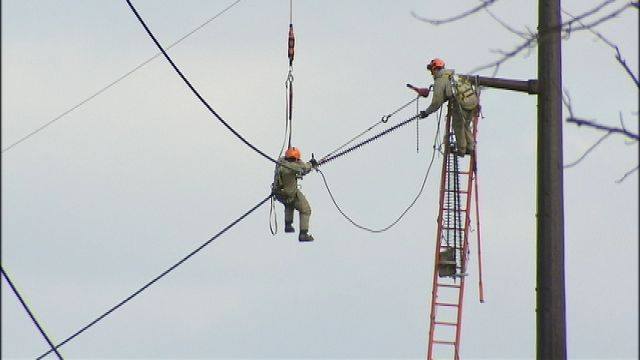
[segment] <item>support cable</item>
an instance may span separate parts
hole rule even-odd
[[[150,281],[123,300],[105,312],[57,345],[52,349],[41,355],[36,359],[40,360],[52,352],[61,347],[91,327],[122,306],[131,300],[159,280],[185,262],[208,245],[245,218],[266,202],[273,196],[270,193],[269,195],[224,228],[211,238],[194,250]]]
[[[381,132],[363,141],[335,154],[331,155],[327,155],[322,158],[318,163],[320,165],[327,163],[351,152],[375,140],[396,130],[401,127],[410,123],[419,117],[416,115]]]
[[[208,103],[199,93],[179,69],[150,30],[130,0],[126,0],[126,1],[130,8],[155,44],[159,49],[173,68],[178,74],[194,94],[211,113],[230,131],[239,139],[256,152],[273,163],[277,163],[277,161],[249,142],[226,122]]]
[[[327,158],[345,147],[361,137],[378,126],[383,123],[387,123],[390,117],[391,117],[414,102],[417,102],[419,97],[415,97],[417,98],[413,99],[400,107],[393,112],[389,114],[382,116],[381,120],[380,120],[372,125],[337,148],[333,150],[323,157],[323,159]]]
[[[160,56],[163,52],[159,52],[141,63],[123,75],[114,80],[91,95],[57,116],[51,120],[32,131],[2,150],[2,153],[11,149],[54,123],[93,99],[146,65]],[[237,0],[201,24],[166,47],[167,51],[201,29],[239,3],[242,0]]]
[[[359,224],[346,214],[338,204],[332,192],[331,191],[325,176],[322,170],[316,169],[321,175],[325,186],[330,197],[333,203],[342,216],[357,228],[373,233],[379,233],[387,231],[397,224],[408,212],[415,204],[422,194],[424,189],[434,161],[437,148],[436,145],[440,130],[440,118],[437,124],[437,128],[434,140],[432,155],[420,188],[416,196],[412,201],[398,217],[397,219],[387,226],[379,229],[373,229]]]
[[[60,360],[64,360],[62,356],[57,350],[53,343],[47,335],[44,330],[36,319],[34,315],[29,308],[26,303],[9,277],[6,273],[3,267],[0,268],[2,274],[8,283],[14,293],[31,319],[34,324],[35,324],[39,331],[51,348],[50,352],[53,351]]]

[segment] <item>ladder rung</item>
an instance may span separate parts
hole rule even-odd
[[[446,284],[436,283],[436,286],[452,288],[460,288],[460,285],[456,285]]]
[[[448,173],[455,173],[464,175],[468,175],[470,173],[467,171],[456,171],[458,172],[452,171],[445,171]]]
[[[448,341],[434,340],[433,339],[433,343],[438,344],[451,345],[455,345],[455,342]]]
[[[464,230],[464,228],[452,227],[442,227],[443,230],[462,230],[460,231]]]
[[[441,322],[435,321],[434,324],[439,325],[455,326],[459,325],[457,323],[449,322]]]
[[[458,209],[452,208],[444,207],[441,209],[445,210],[452,211],[450,210],[462,212],[466,212],[466,209]]]
[[[459,307],[459,305],[458,304],[448,303],[442,303],[436,302],[435,305],[438,306],[442,306],[455,307]]]
[[[462,190],[457,190],[459,191],[454,190],[446,189],[443,191],[448,192],[455,192],[462,193],[466,194],[467,192],[468,191]]]

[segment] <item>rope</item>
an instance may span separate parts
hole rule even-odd
[[[1,273],[4,277],[8,283],[14,293],[31,319],[34,324],[35,324],[39,331],[51,348],[50,352],[53,351],[59,359],[63,360],[62,355],[58,352],[53,343],[47,335],[44,330],[36,319],[34,315],[29,308],[26,303],[9,277],[5,272],[4,268],[0,268]]]
[[[131,300],[159,280],[185,262],[208,245],[245,218],[254,211],[269,200],[272,196],[270,193],[269,195],[224,228],[211,238],[167,269],[123,300],[86,325],[57,345],[56,345],[54,349],[60,348],[67,343],[91,327],[122,306]],[[54,350],[50,350],[36,358],[39,360],[50,354]]]
[[[141,63],[123,75],[106,85],[96,92],[59,115],[21,138],[0,151],[3,153],[7,151],[21,143],[70,113],[104,92],[126,78],[152,61],[163,54],[159,52]],[[167,51],[201,29],[239,3],[242,0],[237,0],[206,21],[166,47]]]
[[[413,200],[401,214],[397,219],[387,226],[380,229],[374,229],[358,224],[342,210],[335,199],[324,174],[320,169],[316,169],[322,177],[324,184],[333,203],[342,216],[357,228],[373,233],[379,233],[387,231],[397,224],[408,212],[415,204],[422,194],[435,158],[437,140],[439,136],[440,124],[440,118],[438,122],[436,134],[434,140],[432,155],[420,188],[418,193]]]
[[[249,142],[226,122],[207,102],[198,92],[185,76],[183,74],[170,57],[162,46],[155,37],[137,11],[130,0],[126,0],[126,1],[130,8],[146,31],[147,33],[174,69],[194,94],[213,115],[230,131],[239,139],[256,152],[273,163],[278,162]]]

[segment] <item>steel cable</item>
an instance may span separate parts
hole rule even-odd
[[[200,251],[227,231],[241,221],[258,208],[269,200],[272,196],[270,193],[269,195],[224,228],[211,238],[170,267],[123,300],[83,327],[54,347],[54,349],[57,349],[64,345],[91,327],[138,295],[159,280],[182,264],[194,255]],[[50,354],[54,350],[50,350],[36,358],[39,360]]]
[[[2,153],[11,149],[52,124],[93,99],[146,65],[161,55],[163,52],[159,52],[136,66],[123,75],[114,80],[83,100],[51,120],[32,131],[2,150]],[[242,0],[237,0],[201,24],[166,47],[167,51],[201,29],[239,3]]]
[[[126,0],[126,1],[130,8],[155,44],[165,57],[170,64],[194,94],[213,115],[230,131],[239,139],[256,152],[273,163],[276,163],[277,161],[249,142],[226,122],[208,103],[199,93],[195,88],[183,74],[170,57],[162,46],[158,41],[133,5],[130,0]]]
[[[2,274],[8,283],[14,293],[34,324],[35,324],[39,331],[51,348],[50,352],[53,351],[59,359],[63,360],[62,356],[57,350],[53,343],[47,335],[44,330],[36,319],[34,315],[31,311],[22,297],[13,283],[9,277],[6,273],[3,267],[0,270]]]

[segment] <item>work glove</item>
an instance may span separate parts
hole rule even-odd
[[[309,160],[310,163],[313,168],[317,168],[318,167],[318,163],[316,159],[313,158]]]
[[[420,118],[425,118],[429,115],[428,114],[427,112],[423,110],[422,112],[421,110],[418,116]]]

